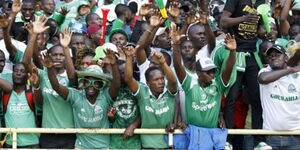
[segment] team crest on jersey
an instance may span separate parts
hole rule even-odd
[[[99,106],[96,105],[94,110],[95,114],[99,114],[103,112],[103,109]]]
[[[291,93],[292,93],[296,92],[296,88],[295,88],[294,84],[289,84],[288,88],[288,92]]]

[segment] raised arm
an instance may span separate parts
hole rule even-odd
[[[285,76],[289,74],[295,73],[300,71],[300,67],[299,65],[294,67],[284,69],[276,70],[268,72],[262,72],[258,77],[258,82],[262,84],[268,84],[277,80],[284,76]]]
[[[44,16],[37,18],[32,24],[32,29],[30,26],[28,29],[30,35],[30,39],[29,41],[23,58],[23,62],[28,65],[31,63],[31,58],[32,58],[35,45],[35,43],[37,39],[37,34],[39,34],[43,32],[49,28],[49,26],[45,27],[44,25],[46,24],[47,20],[48,19]]]
[[[0,27],[2,28],[3,32],[3,37],[5,45],[6,48],[10,56],[10,58],[14,58],[16,54],[17,50],[15,46],[12,44],[11,39],[9,32],[10,32],[9,25],[11,24],[12,20],[8,18],[5,18],[5,16],[0,15]]]
[[[0,90],[6,93],[10,93],[13,89],[13,85],[11,84],[7,81],[3,79],[0,79]]]
[[[172,40],[173,44],[173,63],[177,77],[178,78],[180,83],[182,83],[186,76],[186,72],[181,62],[183,61],[181,61],[182,55],[181,57],[180,42],[180,36],[177,28],[175,27],[177,26],[171,26],[171,29],[170,36]]]
[[[31,70],[30,73],[28,73],[29,80],[28,78],[29,82],[30,81],[34,88],[33,96],[34,100],[34,102],[38,104],[42,104],[43,102],[43,98],[41,90],[39,84],[39,76],[37,68],[35,66],[33,67],[26,67],[29,68],[33,68],[29,70]]]
[[[147,58],[145,50],[151,43],[153,39],[155,34],[159,27],[164,21],[164,20],[160,15],[158,11],[155,11],[153,15],[151,16],[150,20],[150,24],[148,29],[144,32],[140,38],[139,42],[138,40],[138,45],[136,49],[137,51],[136,56],[137,54],[137,61],[139,65],[143,64],[146,60]]]
[[[208,49],[210,54],[214,49],[216,44],[216,39],[214,34],[210,26],[209,25],[208,21],[208,17],[206,13],[204,12],[200,12],[199,22],[204,26],[205,32],[206,37],[208,42]]]
[[[226,49],[230,51],[229,57],[228,58],[226,62],[226,66],[222,73],[222,80],[225,85],[227,85],[230,79],[234,64],[235,64],[236,58],[236,44],[237,46],[236,42],[235,37],[230,35],[231,34],[226,34],[225,41],[225,45]]]
[[[66,28],[63,34],[60,34],[60,43],[63,48],[64,56],[65,54],[66,69],[69,81],[73,84],[71,85],[77,85],[77,79],[74,65],[72,59],[70,55],[70,50],[69,45],[71,40],[72,34],[71,30],[70,28]]]
[[[284,36],[288,36],[289,31],[290,27],[290,25],[287,19],[288,19],[288,16],[292,1],[293,0],[286,0],[280,15],[280,26],[281,34]]]
[[[250,22],[257,23],[259,19],[259,16],[256,14],[248,14],[243,16],[232,18],[234,17],[230,17],[232,16],[232,12],[228,11],[229,10],[224,10],[221,17],[220,24],[223,28],[229,28],[236,25],[240,24],[240,23],[245,21]]]
[[[55,71],[53,67],[54,65],[50,57],[51,54],[47,54],[45,55],[44,56],[43,63],[46,68],[47,68],[48,76],[50,82],[52,87],[58,94],[60,96],[65,100],[67,99],[69,92],[68,88],[64,86],[59,84],[58,80],[57,80]]]
[[[112,99],[115,99],[118,95],[119,90],[121,85],[121,79],[117,63],[116,62],[117,59],[114,52],[110,50],[107,50],[106,54],[106,58],[108,59],[112,69],[112,73],[113,79],[111,87],[109,88],[109,92]]]
[[[14,0],[12,6],[12,10],[8,17],[10,18],[8,18],[10,21],[9,25],[8,27],[9,32],[14,21],[16,16],[20,11],[22,7],[22,2],[19,0]]]
[[[173,92],[173,94],[177,92],[177,82],[176,78],[171,69],[166,62],[166,61],[162,53],[158,52],[154,52],[153,55],[152,59],[154,59],[159,60],[155,62],[159,62],[160,66],[162,69],[168,81],[168,89],[172,94]]]
[[[127,47],[123,49],[124,52],[126,56],[125,71],[125,81],[128,87],[131,91],[131,92],[136,93],[139,87],[138,84],[138,82],[134,79],[133,74],[133,69],[132,65],[134,64],[132,63],[133,57],[134,53],[135,55],[136,49],[129,47]]]

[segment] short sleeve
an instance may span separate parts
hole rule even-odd
[[[227,0],[225,5],[224,10],[229,11],[229,12],[234,13],[236,9],[237,1],[239,0]]]
[[[138,100],[143,99],[144,95],[145,97],[144,91],[147,87],[142,83],[138,83],[138,89],[134,94],[133,92],[134,95]]]
[[[111,105],[113,104],[113,101],[109,92],[109,87],[107,87],[103,89],[103,93],[108,104]]]
[[[146,61],[142,64],[138,66],[138,67],[140,71],[140,82],[145,83],[146,83],[145,73],[148,68],[149,68],[150,62],[150,61],[146,59]]]
[[[77,100],[81,100],[81,93],[80,95],[81,91],[79,91],[73,88],[68,88],[68,95],[66,100],[68,101],[66,102],[70,102],[72,105],[76,103]]]
[[[182,83],[182,87],[185,92],[189,91],[191,88],[192,77],[190,75],[186,74],[186,76]]]
[[[22,51],[18,50],[17,49],[15,56],[14,57],[10,57],[10,59],[14,64],[22,61],[24,54]]]

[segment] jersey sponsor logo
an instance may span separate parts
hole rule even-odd
[[[294,84],[289,84],[288,89],[289,94],[290,93],[294,93],[298,91],[296,91],[296,86],[295,88]]]
[[[116,108],[118,116],[120,116],[122,118],[127,119],[133,117],[136,113],[137,107],[134,102],[133,100],[121,100],[114,103],[114,108]]]
[[[295,101],[299,99],[299,97],[297,96],[291,96],[287,97],[274,94],[272,94],[269,96],[273,99],[275,99],[283,101]]]
[[[160,115],[169,111],[170,107],[169,109],[169,106],[164,107],[159,109],[153,109],[153,108],[149,106],[145,106],[145,110],[152,113],[155,113],[155,115]]]
[[[9,112],[13,114],[19,114],[21,115],[25,112],[31,111],[27,103],[28,102],[22,102],[20,103],[11,103],[9,106]]]
[[[192,107],[196,112],[196,110],[205,111],[209,110],[213,108],[217,105],[217,102],[215,101],[211,102],[213,103],[203,105],[203,106],[198,105],[196,102],[192,102]]]
[[[257,23],[243,22],[238,25],[238,34],[242,36],[245,39],[254,39],[257,35]],[[246,14],[251,13],[257,13],[257,10],[247,5],[243,8],[243,12]]]

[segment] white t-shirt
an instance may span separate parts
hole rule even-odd
[[[12,70],[13,64],[9,59],[9,54],[7,50],[5,45],[4,40],[0,40],[0,49],[4,52],[5,56],[5,65],[2,73],[12,73]],[[22,42],[12,39],[11,40],[12,43],[16,48],[17,49],[21,51],[24,52],[27,46],[27,45]]]
[[[196,56],[196,61],[200,59],[201,58],[211,58],[211,54],[210,54],[208,49],[208,45],[203,46],[197,53]],[[216,45],[218,45],[220,43],[224,42],[225,36],[225,34],[222,34],[217,37],[216,38]]]
[[[263,112],[263,129],[272,130],[300,130],[300,73],[299,73],[290,74],[283,77],[271,83],[267,84],[260,84],[260,94]],[[260,70],[259,75],[263,72],[268,72],[273,70],[269,66]]]
[[[138,66],[140,73],[140,82],[146,84],[146,80],[145,75],[146,70],[148,69],[150,65],[150,61],[147,59],[146,60],[143,64],[139,65]]]

